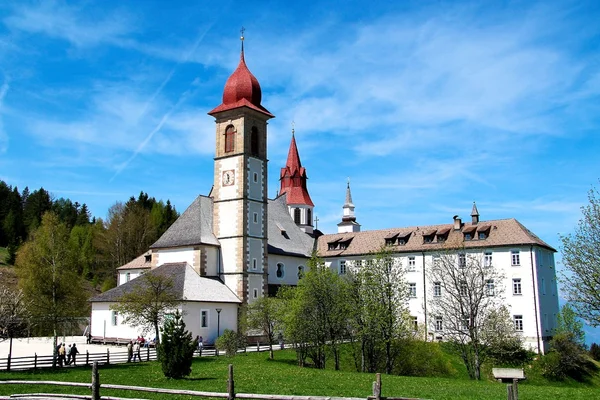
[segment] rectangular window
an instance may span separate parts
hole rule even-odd
[[[495,284],[493,279],[491,279],[486,281],[486,295],[489,296],[495,296]]]
[[[255,171],[253,174],[253,180],[256,184],[258,181],[258,175]]]
[[[465,296],[467,295],[468,291],[468,286],[466,281],[462,281],[461,280],[459,289],[460,295]]]
[[[254,258],[252,260],[252,269],[255,270],[257,269],[257,260],[258,259]]]
[[[520,264],[520,254],[519,250],[512,250],[511,253],[511,265],[514,266],[519,266]]]
[[[434,291],[433,295],[436,297],[437,297],[441,296],[441,292],[442,290],[441,286],[441,282],[434,282]]]
[[[462,319],[462,328],[463,330],[467,330],[469,329],[470,319],[469,317],[464,316]]]
[[[208,311],[206,310],[201,310],[201,327],[204,328],[208,327]]]
[[[466,266],[466,254],[464,253],[460,253],[458,256],[458,262],[459,268],[465,268]]]
[[[440,266],[440,257],[439,255],[435,255],[432,257],[433,261],[433,266],[436,268]]]
[[[129,282],[130,280],[130,274],[128,271],[126,274],[126,282]]]
[[[516,331],[521,332],[523,331],[523,316],[521,315],[515,315],[513,316],[514,326]]]
[[[435,330],[438,331],[442,331],[443,329],[443,321],[441,316],[436,316],[435,319]]]
[[[513,281],[513,295],[520,295],[522,294],[522,290],[521,279],[519,278],[514,278]]]
[[[409,283],[409,297],[414,298],[417,296],[417,292],[416,283]]]
[[[479,232],[479,236],[478,234],[479,240],[485,240],[487,237],[486,232]]]
[[[415,256],[409,256],[408,259],[408,271],[415,271],[416,269],[416,261]]]
[[[116,311],[112,311],[111,316],[112,324],[113,326],[117,326],[118,322],[118,312]]]
[[[341,260],[339,266],[339,274],[344,275],[342,274],[346,274],[346,262],[345,260]]]
[[[464,240],[466,241],[470,241],[472,238],[471,233],[465,233],[464,236]]]
[[[492,252],[490,251],[486,251],[484,254],[484,266],[487,267],[492,267]]]
[[[417,331],[418,329],[418,320],[416,316],[411,316],[412,323],[414,331]]]
[[[256,289],[253,289],[253,298],[256,299],[258,298],[258,289],[254,288]]]
[[[258,215],[255,211],[253,214],[253,221],[255,224],[258,223]]]

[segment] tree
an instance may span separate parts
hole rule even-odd
[[[484,264],[482,254],[471,252],[458,248],[434,256],[434,260],[428,269],[428,279],[431,287],[430,300],[430,321],[434,321],[436,330],[442,328],[444,336],[454,347],[460,355],[466,367],[471,379],[481,379],[481,366],[485,359],[486,354],[485,340],[490,340],[491,331],[486,331],[490,319],[500,308],[502,294],[501,283],[504,277],[499,270]]]
[[[117,303],[110,306],[110,309],[115,311],[124,316],[123,323],[142,328],[145,331],[149,331],[154,330],[156,339],[160,341],[159,327],[165,319],[165,315],[173,312],[180,304],[181,300],[174,291],[174,284],[172,278],[162,273],[159,268],[147,273],[136,279],[130,282],[131,288],[117,299]]]
[[[408,311],[407,305],[409,293],[405,277],[405,272],[400,261],[393,258],[388,250],[384,248],[368,259],[365,265],[352,271],[351,310],[351,321],[352,331],[360,345],[360,371],[365,372],[377,372],[381,360],[385,360],[385,371],[389,374],[393,372],[395,357],[394,342],[408,333],[407,325]]]
[[[305,358],[309,358],[313,361],[315,368],[325,369],[328,352],[331,352],[334,358],[336,371],[340,366],[340,344],[347,335],[348,305],[348,281],[342,278],[325,265],[322,260],[314,254],[307,263],[309,270],[299,282],[295,289],[281,291],[281,297],[286,304],[281,307],[284,311],[282,319],[286,336],[292,340],[296,345],[299,364],[303,365]]]
[[[571,306],[567,302],[561,309],[557,317],[557,325],[555,329],[555,334],[568,334],[572,338],[573,342],[579,345],[580,347],[585,348],[585,333],[583,329],[583,323],[579,321],[575,312]]]
[[[69,243],[69,231],[65,224],[59,222],[57,216],[52,213],[46,213],[43,217],[39,228],[32,233],[31,239],[24,244],[18,254],[15,267],[19,278],[19,285],[23,291],[25,300],[30,306],[31,315],[41,332],[50,331],[54,337],[54,343],[56,349],[57,330],[73,323],[75,318],[88,315],[86,296],[82,286],[82,281],[77,272],[77,266]]]
[[[256,300],[247,307],[247,323],[249,328],[254,329],[260,329],[266,336],[269,343],[270,354],[270,358],[273,359],[273,344],[275,341],[275,334],[278,323],[278,315],[277,308],[279,300],[277,298],[267,297],[263,297]]]
[[[158,347],[158,355],[161,365],[165,377],[177,379],[190,375],[193,355],[198,345],[197,341],[193,339],[191,333],[186,330],[186,326],[178,309],[171,318],[167,318],[164,324],[162,339]]]
[[[588,194],[589,204],[581,208],[583,216],[579,221],[574,233],[561,237],[562,244],[561,248],[564,266],[567,272],[562,277],[563,289],[567,299],[574,309],[579,317],[593,326],[600,326],[600,193],[597,188],[592,188]]]
[[[16,290],[6,287],[0,287],[0,335],[4,338],[8,338],[10,342],[9,347],[9,354],[12,354],[12,339],[16,337],[21,337],[26,336],[29,331],[30,323],[30,313],[22,290]]]

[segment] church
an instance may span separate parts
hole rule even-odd
[[[145,273],[166,275],[172,278],[188,330],[195,336],[200,334],[206,343],[212,343],[226,329],[237,330],[238,306],[264,296],[273,296],[282,285],[297,285],[314,250],[337,274],[345,274],[352,268],[368,267],[368,260],[383,247],[390,250],[394,259],[406,267],[406,279],[410,290],[409,309],[415,324],[424,326],[426,340],[444,340],[444,316],[430,316],[427,299],[440,294],[438,282],[430,282],[425,272],[448,241],[461,242],[461,252],[480,254],[486,265],[503,271],[504,281],[491,284],[507,288],[505,302],[509,309],[515,326],[529,348],[544,353],[555,326],[558,309],[558,297],[554,258],[555,250],[514,219],[482,221],[475,203],[471,211],[471,221],[464,222],[456,216],[438,225],[394,228],[361,232],[348,183],[337,233],[325,234],[313,228],[313,205],[307,185],[307,171],[301,162],[293,131],[287,160],[280,171],[280,191],[275,199],[267,198],[267,122],[275,116],[262,105],[262,95],[259,82],[245,64],[243,38],[239,64],[225,84],[221,104],[208,113],[216,122],[216,136],[213,186],[208,194],[198,196],[176,221],[145,253],[118,269],[117,287],[92,298],[91,333],[95,337],[134,338],[141,333],[138,328],[121,323],[123,318],[109,308],[122,294],[135,289],[134,279]],[[457,258],[465,257],[457,251]]]

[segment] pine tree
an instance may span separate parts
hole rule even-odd
[[[185,329],[186,327],[181,314],[177,311],[172,318],[168,318],[164,324],[162,338],[159,345],[158,352],[163,372],[166,377],[177,379],[187,376],[191,374],[191,366],[194,352],[197,347],[197,342],[192,337],[191,333]]]

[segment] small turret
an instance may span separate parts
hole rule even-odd
[[[472,224],[476,225],[479,221],[479,215],[477,207],[475,202],[473,202],[473,205],[471,214],[472,220]]]
[[[342,221],[338,225],[338,233],[359,232],[360,230],[360,224],[356,223],[356,218],[354,212],[355,207],[352,201],[350,186],[350,181],[348,177],[345,202],[343,206],[343,212]]]

